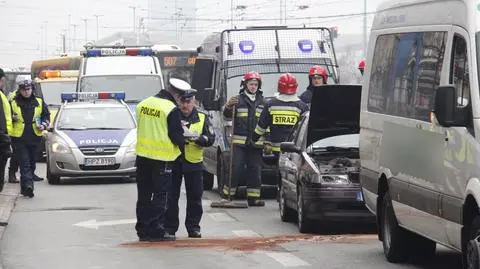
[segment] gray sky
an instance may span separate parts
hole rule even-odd
[[[77,48],[84,43],[85,35],[85,25],[82,19],[87,18],[87,36],[89,40],[96,40],[96,21],[95,14],[102,15],[99,19],[99,38],[121,31],[128,31],[133,29],[133,10],[128,6],[137,6],[136,13],[137,17],[148,17],[148,0],[85,0],[81,1],[65,0],[0,0],[0,29],[3,33],[0,39],[0,67],[7,67],[30,66],[32,60],[41,59],[41,49],[44,43],[44,33],[47,32],[46,39],[48,56],[56,55],[61,47],[61,33],[66,32],[67,48],[71,45],[70,41],[73,36],[73,28],[69,23],[78,25],[76,28]],[[341,18],[309,19],[296,19],[294,18],[325,16],[344,14],[363,13],[363,1],[359,0],[287,0],[287,25],[300,26],[304,23],[313,25],[338,26],[340,33],[362,33],[363,17],[359,16]],[[224,0],[197,0],[197,34],[206,36],[209,32],[221,30],[230,26],[228,21],[221,22],[208,20],[222,18],[228,20],[230,16],[230,1]],[[279,1],[265,0],[234,0],[234,6],[239,5],[248,6],[243,12],[236,13],[236,19],[279,19]],[[161,24],[167,31],[171,31],[173,23],[169,20],[171,16],[170,12],[163,10],[155,10],[156,16],[165,22]],[[279,22],[277,21],[237,21],[236,25],[240,27],[251,25],[273,25]],[[374,11],[381,0],[368,0],[367,8],[369,12]],[[175,6],[175,0],[155,0],[164,2],[165,6]],[[183,17],[183,20],[193,20],[192,16]],[[302,10],[298,7],[303,5],[310,7]],[[192,28],[185,28],[184,31],[191,32]],[[369,26],[373,16],[369,15]],[[181,2],[186,0],[178,0],[177,5]],[[148,20],[146,22],[148,31]]]

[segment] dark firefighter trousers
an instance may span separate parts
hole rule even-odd
[[[247,198],[254,200],[260,199],[261,185],[261,172],[263,161],[262,156],[263,148],[256,148],[248,146],[238,145],[234,145],[233,152],[231,178],[232,176],[231,189],[228,188],[228,182],[224,182],[224,194],[227,195],[229,190],[231,197],[235,195],[239,183],[242,179],[246,179],[247,191]]]
[[[139,238],[159,238],[164,236],[165,232],[164,225],[168,199],[168,193],[170,188],[172,177],[172,170],[171,172],[172,162],[159,161],[137,156],[136,183],[137,181],[137,201],[136,208],[137,222],[135,227]]]
[[[200,223],[203,213],[202,203],[203,187],[203,173],[201,170],[193,171],[187,171],[183,172],[181,160],[174,164],[172,172],[172,187],[169,196],[166,225],[166,229],[170,234],[174,234],[178,231],[179,225],[179,207],[178,203],[180,197],[182,182],[184,178],[187,199],[187,203],[185,223],[185,227],[189,233],[196,231],[200,232]]]

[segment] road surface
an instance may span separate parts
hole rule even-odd
[[[429,265],[414,264],[400,265],[388,264],[383,255],[381,244],[372,228],[355,231],[350,227],[308,235],[299,234],[296,224],[280,222],[276,200],[268,200],[265,208],[233,209],[214,209],[209,207],[210,202],[219,198],[214,192],[205,192],[204,197],[204,216],[202,222],[203,239],[188,239],[185,228],[181,226],[176,242],[148,243],[138,243],[134,228],[136,193],[135,182],[119,179],[86,179],[80,180],[68,180],[57,186],[50,186],[46,181],[35,183],[35,197],[31,199],[19,197],[2,241],[1,252],[4,269],[122,269],[203,268],[207,269],[224,268],[232,269],[241,268],[292,268],[341,269],[426,268],[447,269],[460,268],[460,256],[448,250],[439,249],[435,261]],[[181,199],[181,224],[184,218],[185,196],[183,191]],[[39,175],[45,176],[45,164],[39,164],[37,170]]]

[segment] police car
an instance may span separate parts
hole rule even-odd
[[[62,105],[49,132],[46,142],[47,168],[47,179],[50,184],[59,184],[61,177],[133,176],[136,170],[135,163],[136,155],[135,151],[136,143],[136,122],[133,115],[128,106],[124,101],[125,92],[99,92],[77,93],[61,93]]]

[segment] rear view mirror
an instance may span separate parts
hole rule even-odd
[[[216,62],[213,58],[204,58],[198,57],[195,62],[193,75],[192,78],[192,88],[193,88],[199,91],[214,90]]]
[[[456,119],[457,103],[456,90],[455,86],[451,85],[447,85],[445,86],[441,86],[436,90],[434,109],[435,116],[441,126],[446,127],[459,126],[455,119]]]
[[[283,142],[280,144],[280,148],[282,152],[291,153],[301,153],[301,150],[299,146],[298,146],[293,142]]]

